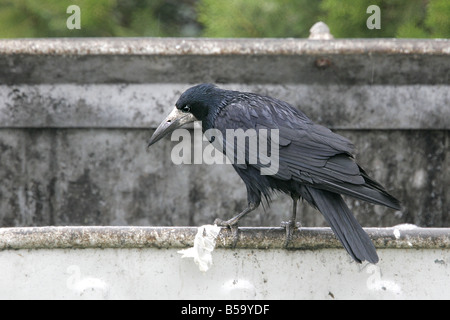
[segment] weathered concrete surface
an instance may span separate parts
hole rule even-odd
[[[380,263],[376,265],[359,265],[350,261],[345,250],[337,249],[305,250],[301,251],[243,249],[237,250],[217,249],[212,252],[213,266],[205,273],[200,272],[192,259],[181,259],[177,248],[164,249],[146,248],[124,248],[120,249],[75,249],[9,250],[0,252],[0,262],[2,269],[0,276],[0,299],[7,299],[222,299],[226,300],[243,299],[323,299],[333,300],[352,299],[450,299],[448,284],[450,277],[449,249],[412,250],[408,249],[379,249]]]
[[[1,162],[9,165],[1,167],[0,178],[3,182],[0,186],[0,225],[5,226],[83,225],[195,225],[212,223],[216,217],[230,217],[246,206],[246,193],[244,184],[229,165],[175,165],[170,161],[171,149],[177,142],[161,141],[156,148],[146,150],[146,140],[151,136],[152,130],[105,129],[2,129],[0,133]],[[448,175],[449,131],[428,130],[414,131],[350,131],[337,131],[352,140],[358,148],[357,159],[377,179],[403,201],[404,209],[400,212],[355,201],[349,201],[359,220],[366,226],[388,226],[403,223],[412,223],[422,226],[445,227],[450,223],[448,216]],[[288,218],[291,204],[289,197],[280,194],[265,212],[262,208],[245,219],[244,225],[278,226],[281,220]],[[306,226],[323,225],[322,217],[307,205],[301,205],[299,220]]]
[[[354,142],[361,165],[403,202],[404,210],[398,212],[353,201],[348,201],[362,225],[371,227],[411,223],[423,226],[450,227],[448,199],[450,124],[449,91],[450,40],[332,40],[326,41],[294,40],[102,39],[52,39],[48,40],[0,40],[0,222],[0,226],[86,225],[197,225],[211,223],[217,217],[230,217],[246,205],[245,187],[231,167],[200,165],[175,166],[170,160],[171,149],[176,143],[166,139],[146,151],[146,142],[159,122],[172,107],[180,93],[192,84],[206,81],[223,83],[223,87],[257,92],[283,99],[300,108],[317,122],[333,128]],[[261,209],[245,220],[244,225],[276,226],[289,215],[291,202],[287,196],[279,196],[266,212]],[[318,213],[306,206],[299,215],[304,226],[320,226],[325,224]]]
[[[175,84],[101,84],[79,85],[70,84],[12,85],[0,85],[0,127],[41,128],[156,128],[159,123],[170,111],[180,95],[190,85]],[[220,87],[235,90],[254,92],[282,99],[305,112],[311,119],[326,126],[336,129],[450,129],[450,91],[448,85],[344,85],[340,84],[320,85],[290,84],[276,85],[225,84]]]
[[[194,239],[198,231],[198,227],[114,227],[110,226],[104,227],[42,227],[0,228],[0,250],[41,249],[84,249],[95,248],[99,249],[114,248],[185,248],[194,246]],[[412,249],[416,250],[443,249],[450,249],[450,228],[421,228],[408,224],[404,224],[388,228],[364,228],[377,248],[390,249]],[[285,239],[285,229],[280,227],[276,228],[252,227],[248,228],[242,227],[239,231],[239,238],[235,248],[244,249],[284,249]],[[338,248],[343,249],[342,245],[338,240],[330,228],[308,228],[302,227],[294,232],[288,250],[318,250],[326,248]],[[216,240],[216,248],[233,248],[234,242],[234,234],[227,228],[222,228]]]
[[[0,40],[0,82],[9,84],[22,83],[40,84],[45,83],[193,83],[201,82],[282,84],[291,83],[388,84],[437,84],[448,83],[448,56],[450,52],[448,40],[400,40],[396,39],[352,40],[256,39],[156,39],[118,39],[44,39]]]
[[[15,55],[22,54],[26,55],[71,56],[93,56],[97,55],[106,56],[189,56],[193,55],[202,56],[247,55],[299,55],[332,54],[375,54],[436,55],[446,55],[450,53],[447,39],[426,39],[418,41],[413,39],[335,39],[324,41],[311,41],[303,39],[280,39],[276,38],[270,39],[265,38],[245,39],[170,38],[55,38],[53,39],[5,39],[0,42],[0,55]]]
[[[347,254],[329,228],[303,228],[295,233],[289,250],[280,249],[284,242],[285,230],[280,228],[241,228],[237,251],[230,248],[233,237],[229,229],[223,228],[217,237],[215,249],[211,252],[212,266],[207,272],[201,272],[191,259],[183,259],[178,252],[181,248],[192,247],[197,228],[187,227],[71,227],[15,228],[0,228],[0,299],[285,299],[449,299],[448,282],[450,278],[450,229],[419,228],[409,225],[400,225],[392,228],[370,228],[366,229],[376,246],[381,261],[376,265],[355,263]]]

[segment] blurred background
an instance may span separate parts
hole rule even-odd
[[[308,37],[310,28],[316,21],[324,21],[330,28],[335,38],[378,38],[382,37],[405,38],[450,38],[450,0],[363,0],[359,1],[343,0],[317,0],[313,1],[301,0],[229,0],[225,1],[205,0],[75,0],[68,1],[54,0],[0,0],[0,38],[69,37],[250,37]],[[78,30],[71,30],[64,28],[67,17],[66,8],[73,3],[82,9],[82,28]],[[369,5],[378,5],[382,13],[382,28],[378,30],[369,30],[366,26],[367,15],[362,14]]]

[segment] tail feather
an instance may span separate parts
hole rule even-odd
[[[317,183],[314,185],[318,188],[336,193],[342,194],[375,204],[386,206],[396,210],[401,210],[401,206],[400,201],[388,193],[383,186],[370,177],[359,165],[358,167],[359,173],[364,180],[364,184],[358,184],[347,182],[337,179],[317,179],[316,177]]]
[[[339,194],[323,190],[316,189],[311,187],[307,187],[313,205],[318,208],[323,215],[333,231],[341,242],[347,251],[352,257],[357,262],[367,261],[374,264],[378,262],[379,260],[375,247],[367,234],[362,228]]]
[[[371,189],[375,191],[376,192],[377,190],[379,194],[379,198],[378,201],[374,201],[374,203],[384,205],[396,210],[401,210],[401,206],[400,201],[388,193],[381,184],[380,184],[372,178],[359,166],[360,173],[364,179],[368,188],[366,189]]]
[[[346,183],[340,183],[328,181],[327,184],[320,185],[321,189],[330,191],[334,193],[341,193],[345,195],[353,197],[371,203],[386,206],[396,210],[401,210],[401,206],[399,201],[384,190],[379,189],[374,185],[366,181],[366,185],[357,185]]]

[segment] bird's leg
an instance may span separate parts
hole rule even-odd
[[[296,227],[296,215],[297,203],[299,199],[299,195],[292,195],[293,202],[292,215],[290,220],[288,221],[283,221],[280,225],[286,229],[286,237],[284,245],[284,248],[287,248],[292,238],[293,233]]]
[[[233,248],[235,248],[237,244],[238,238],[238,224],[239,220],[245,216],[245,215],[254,210],[258,207],[258,205],[254,203],[249,203],[247,208],[240,213],[234,217],[226,221],[224,221],[221,219],[217,218],[214,222],[214,224],[219,225],[217,226],[227,227],[231,229],[233,236]]]

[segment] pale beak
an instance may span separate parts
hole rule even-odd
[[[181,111],[175,107],[169,115],[163,120],[154,133],[148,142],[148,147],[149,147],[170,133],[172,133],[175,129],[179,128],[184,125],[198,120],[194,115],[190,113],[186,113]]]

